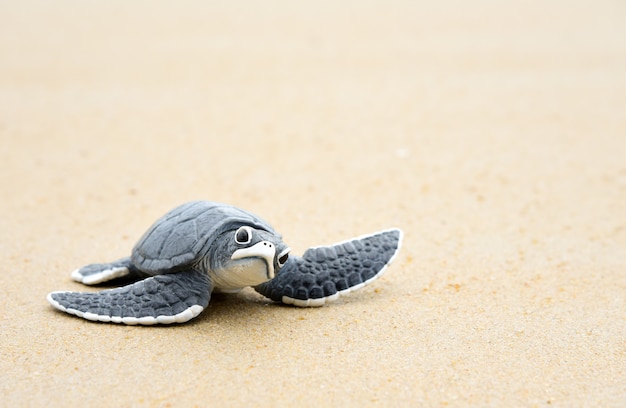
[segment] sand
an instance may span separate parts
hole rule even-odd
[[[0,337],[0,406],[140,406],[624,406],[626,399],[626,6],[616,1],[449,2],[396,1],[338,2],[245,1],[241,2],[1,2],[0,7]],[[138,327],[93,323],[55,311],[44,299],[51,290],[84,290],[68,276],[76,266],[124,257],[149,224],[169,209],[192,198],[224,201],[258,213],[274,225],[297,255],[308,248],[391,227],[404,229],[404,246],[395,262],[376,283],[322,308],[302,309],[274,304],[248,289],[237,295],[214,296],[208,309],[191,323],[169,327]]]

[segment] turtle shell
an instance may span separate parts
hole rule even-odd
[[[174,208],[153,224],[144,234],[134,246],[131,257],[131,261],[135,267],[144,272],[151,274],[156,274],[172,272],[192,264],[206,254],[213,242],[225,231],[237,228],[242,225],[249,225],[255,228],[273,232],[273,228],[267,223],[255,215],[235,207],[225,204],[206,201],[193,201]]]

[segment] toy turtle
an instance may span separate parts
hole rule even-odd
[[[300,257],[289,255],[290,249],[270,225],[255,215],[230,205],[206,201],[193,201],[175,208],[158,220],[146,231],[133,248],[131,256],[109,263],[87,265],[72,272],[71,278],[88,286],[122,278],[137,281],[125,286],[93,293],[69,292],[52,292],[46,298],[56,309],[93,321],[148,325],[159,324],[183,323],[197,316],[207,307],[212,291],[235,293],[248,286],[252,286],[261,294],[273,300],[302,307],[318,306],[367,285],[380,276],[395,257],[402,241],[402,232],[398,229],[392,229],[327,246],[310,248]]]

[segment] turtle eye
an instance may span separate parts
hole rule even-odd
[[[290,248],[287,248],[279,254],[278,255],[278,260],[277,258],[278,266],[282,268],[286,263],[288,260],[289,256]]]
[[[252,232],[251,228],[246,226],[242,226],[236,231],[235,236],[235,241],[239,244],[245,244],[250,243],[250,242],[252,238]]]
[[[286,253],[278,259],[279,266],[281,266],[281,267],[287,262],[289,255],[290,254]]]

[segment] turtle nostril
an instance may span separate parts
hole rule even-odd
[[[290,254],[286,253],[278,259],[278,261],[280,265],[284,265],[287,262],[289,255]]]

